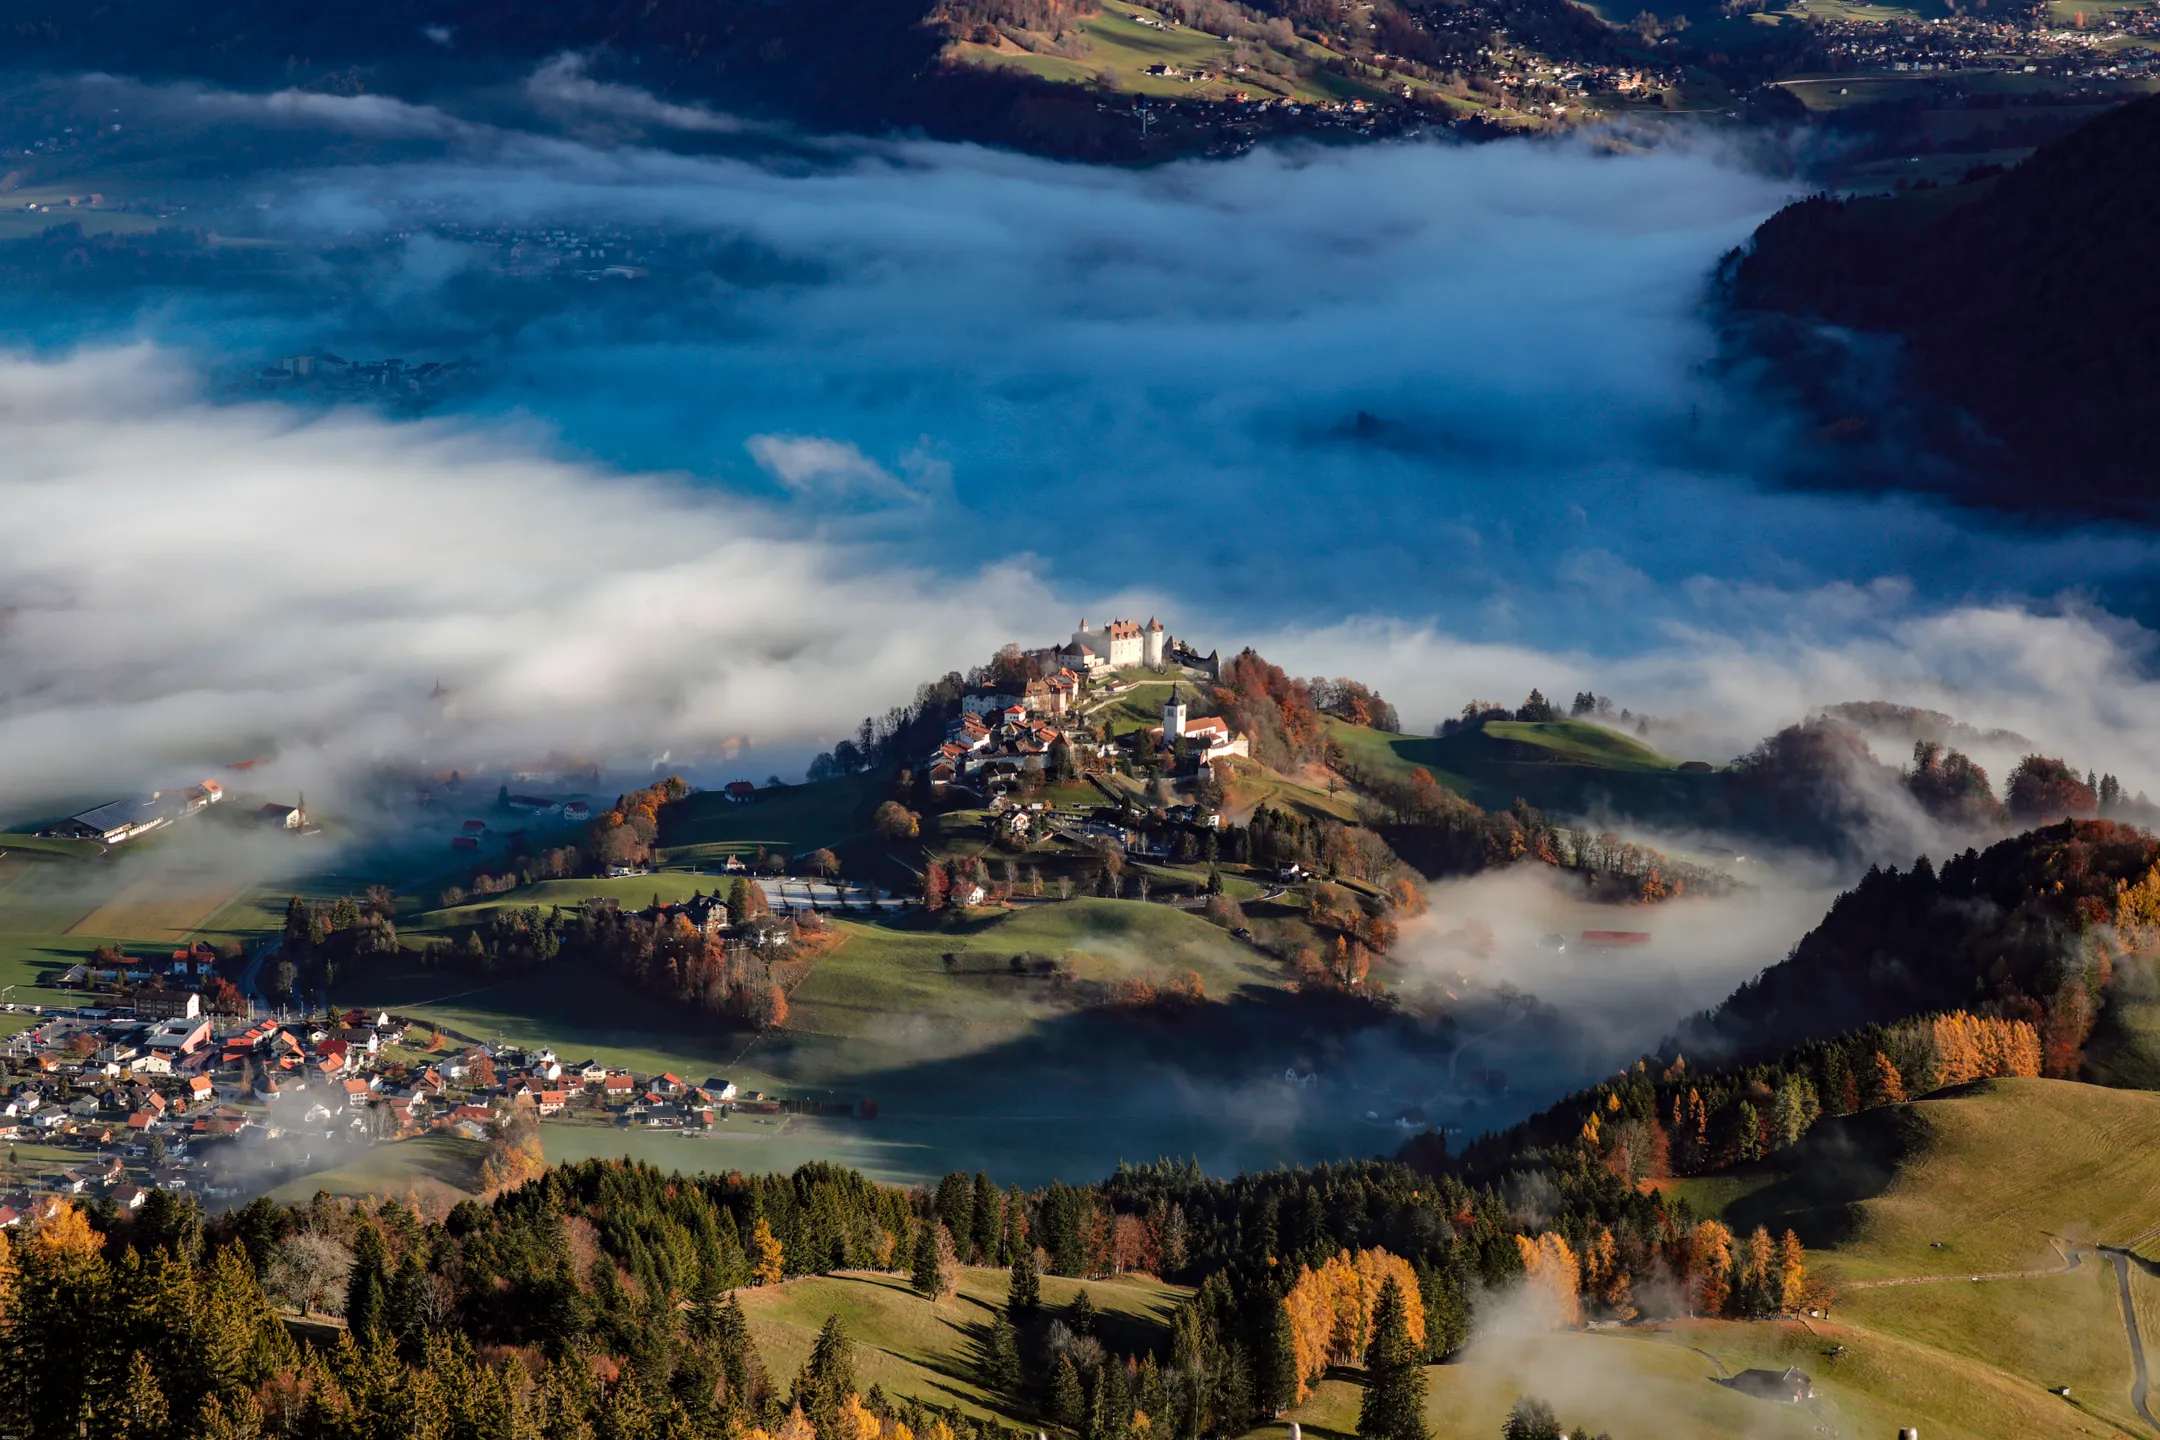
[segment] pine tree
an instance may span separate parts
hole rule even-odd
[[[1011,1315],[1024,1317],[1033,1313],[1040,1306],[1040,1275],[1039,1266],[1034,1250],[1024,1244],[1012,1261],[1011,1266],[1007,1308]]]
[[[981,1382],[991,1391],[1009,1395],[1017,1392],[1022,1378],[1018,1331],[1007,1321],[1000,1317],[993,1325],[985,1342]]]
[[[365,1344],[386,1328],[389,1320],[388,1287],[388,1255],[380,1230],[376,1225],[363,1219],[356,1228],[353,1265],[348,1277],[346,1316],[349,1331],[357,1342]]]
[[[1399,1281],[1391,1275],[1383,1286],[1375,1312],[1373,1337],[1365,1356],[1367,1379],[1359,1416],[1358,1433],[1373,1440],[1430,1440],[1422,1415],[1427,1383],[1419,1355],[1411,1337],[1405,1299]]]
[[[973,1232],[973,1190],[971,1178],[965,1172],[953,1172],[942,1179],[936,1192],[931,1214],[951,1231],[956,1251],[966,1259]]]
[[[835,1314],[827,1317],[811,1353],[795,1383],[794,1402],[820,1434],[829,1434],[842,1400],[855,1390],[852,1348],[841,1319]]]
[[[919,1293],[935,1301],[940,1295],[942,1282],[939,1268],[938,1235],[942,1227],[932,1218],[926,1216],[918,1226],[912,1256],[911,1286]]]
[[[1518,1398],[1503,1428],[1503,1440],[1558,1440],[1562,1433],[1557,1419],[1550,1405],[1537,1397],[1524,1396]]]
[[[1087,1289],[1083,1286],[1077,1288],[1077,1292],[1068,1312],[1067,1323],[1075,1335],[1085,1336],[1094,1335],[1097,1325],[1098,1311]]]
[[[1298,1401],[1298,1379],[1293,1326],[1289,1310],[1283,1299],[1271,1297],[1267,1301],[1270,1312],[1259,1332],[1259,1346],[1255,1356],[1255,1379],[1256,1401],[1262,1411],[1272,1417],[1278,1417]]]
[[[1027,1214],[1027,1199],[1016,1185],[1007,1190],[1003,1210],[1003,1233],[1001,1240],[1002,1263],[1009,1265],[1016,1263],[1021,1254],[1032,1247]]]
[[[1085,1402],[1079,1372],[1070,1355],[1060,1355],[1053,1374],[1050,1392],[1050,1414],[1055,1422],[1069,1431],[1077,1432],[1085,1418]]]
[[[1097,1414],[1098,1440],[1129,1440],[1133,1409],[1131,1389],[1123,1362],[1112,1356],[1101,1366],[1097,1376],[1094,1408]]]
[[[131,1355],[126,1375],[125,1387],[107,1433],[119,1440],[159,1440],[165,1433],[170,1417],[166,1398],[148,1358],[140,1349]]]
[[[1009,1258],[1002,1252],[1002,1241],[1005,1230],[1002,1196],[987,1173],[978,1171],[974,1178],[972,1209],[972,1246],[975,1264],[996,1265],[1008,1263]]]
[[[719,1356],[730,1411],[739,1416],[762,1413],[770,1386],[762,1362],[736,1295],[731,1292],[719,1312],[715,1327],[714,1344]]]

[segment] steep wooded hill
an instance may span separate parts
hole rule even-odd
[[[1735,305],[1901,336],[1909,349],[1915,377],[1927,394],[1973,416],[2009,453],[1998,458],[2009,482],[1990,492],[2024,505],[2144,514],[2160,497],[2148,459],[2160,442],[2160,277],[2149,262],[2160,243],[2160,97],[2108,112],[2005,173],[1949,188],[1850,201],[1818,195],[1791,205],[1763,224],[1732,276]]]

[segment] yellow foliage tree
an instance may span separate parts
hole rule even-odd
[[[751,1249],[751,1257],[754,1279],[759,1286],[778,1284],[784,1275],[784,1255],[782,1245],[765,1219],[759,1218],[754,1228]]]
[[[1572,1248],[1563,1236],[1551,1232],[1537,1237],[1516,1236],[1516,1243],[1524,1266],[1526,1290],[1543,1314],[1550,1329],[1574,1328],[1582,1323],[1580,1296],[1582,1280],[1581,1266]]]
[[[1789,1313],[1804,1308],[1807,1288],[1804,1250],[1795,1232],[1789,1229],[1784,1234],[1780,1247],[1780,1296],[1781,1308]]]
[[[834,1423],[821,1440],[882,1440],[882,1423],[877,1415],[868,1408],[856,1392],[850,1391],[843,1399],[834,1416]]]
[[[1731,1292],[1733,1256],[1733,1238],[1729,1229],[1719,1222],[1707,1220],[1699,1223],[1690,1237],[1690,1268],[1696,1306],[1703,1315],[1712,1316],[1722,1315]]]
[[[1370,1340],[1375,1311],[1388,1278],[1395,1279],[1404,1298],[1411,1341],[1422,1350],[1425,1339],[1425,1318],[1415,1275],[1406,1261],[1380,1248],[1337,1253],[1316,1269],[1304,1266],[1285,1301],[1291,1321],[1293,1354],[1297,1371],[1299,1403],[1308,1396],[1310,1384],[1321,1377],[1332,1363],[1360,1364]]]
[[[800,1405],[795,1405],[777,1430],[771,1440],[818,1440],[817,1433],[812,1423],[805,1415]]]
[[[2154,865],[2134,884],[2118,882],[2114,922],[2119,937],[2126,947],[2134,951],[2150,945],[2160,929],[2160,865]]]
[[[37,1225],[31,1236],[29,1246],[32,1253],[43,1260],[63,1255],[86,1255],[101,1249],[99,1238],[91,1229],[83,1212],[74,1205],[62,1202]]]

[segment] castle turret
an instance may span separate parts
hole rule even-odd
[[[1165,659],[1166,632],[1155,617],[1151,617],[1143,631],[1143,663],[1151,668],[1161,668]]]

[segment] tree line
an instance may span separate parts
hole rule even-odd
[[[1773,1299],[1776,1289],[1751,1241],[1730,1241],[1718,1271],[1712,1241],[1686,1213],[1592,1165],[1558,1176],[1548,1216],[1533,1226],[1494,1188],[1384,1160],[1217,1180],[1182,1162],[1123,1168],[1100,1184],[1026,1191],[963,1172],[911,1191],[817,1162],[788,1175],[683,1177],[631,1162],[591,1161],[518,1176],[491,1202],[464,1201],[435,1221],[395,1202],[255,1203],[215,1218],[163,1191],[132,1215],[49,1201],[26,1229],[0,1240],[0,1422],[36,1435],[92,1433],[151,1440],[408,1435],[434,1440],[695,1436],[775,1440],[1006,1440],[1002,1426],[857,1389],[846,1335],[833,1320],[786,1388],[761,1359],[736,1291],[848,1268],[901,1274],[933,1301],[953,1293],[962,1263],[1004,1267],[1005,1304],[976,1336],[981,1377],[1005,1408],[1081,1440],[1199,1440],[1238,1433],[1285,1408],[1330,1365],[1364,1365],[1363,1435],[1421,1440],[1421,1366],[1461,1346],[1477,1292],[1527,1279],[1565,1296],[1575,1315],[1613,1310],[1640,1235],[1674,1263]],[[1096,1316],[1084,1288],[1064,1307],[1044,1303],[1042,1276],[1098,1277],[1143,1270],[1197,1287],[1162,1330]],[[344,1317],[335,1339],[296,1342],[279,1308]]]

